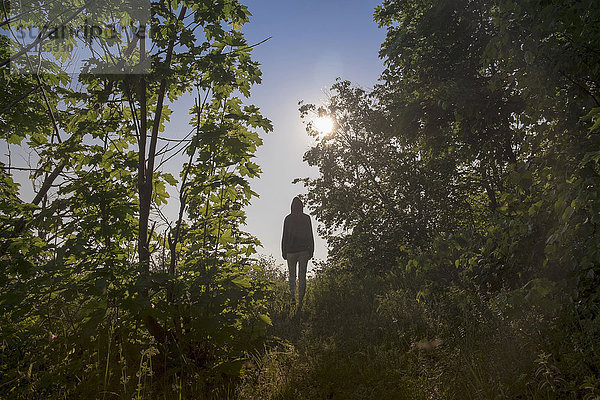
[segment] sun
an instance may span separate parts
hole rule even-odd
[[[317,131],[322,135],[326,135],[330,133],[332,131],[334,124],[333,120],[330,117],[326,116],[319,116],[321,117],[317,117],[314,121],[314,126]]]

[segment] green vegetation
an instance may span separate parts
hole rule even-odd
[[[586,333],[575,329],[568,317],[557,317],[541,307],[552,302],[552,295],[541,296],[526,288],[519,293],[502,294],[490,299],[472,290],[456,287],[416,298],[414,282],[407,284],[405,277],[393,274],[382,276],[366,275],[341,269],[328,269],[310,281],[305,309],[297,315],[283,306],[287,298],[285,281],[280,282],[281,300],[272,304],[271,316],[273,321],[272,336],[286,339],[272,344],[266,353],[257,355],[245,367],[239,399],[365,399],[439,399],[526,398],[545,399],[582,398],[593,399],[600,395],[597,376],[593,369],[594,349],[584,345],[597,346],[596,328],[588,325]]]
[[[532,1],[386,1],[375,10],[375,19],[389,34],[380,51],[387,67],[378,86],[368,92],[342,80],[333,85],[328,103],[322,105],[302,104],[300,110],[318,144],[305,153],[305,161],[321,170],[318,179],[301,179],[309,188],[307,200],[332,248],[328,263],[310,284],[306,309],[293,321],[272,310],[274,335],[289,339],[290,346],[276,348],[262,357],[244,392],[247,397],[283,399],[483,398],[600,399],[600,242],[598,189],[600,185],[600,8],[596,2]],[[310,122],[313,115],[329,115],[335,122],[334,132],[322,138]]]
[[[2,136],[14,154],[33,154],[30,176],[37,193],[29,204],[18,197],[19,165],[3,164],[0,169],[0,261],[1,265],[0,290],[0,398],[194,398],[207,395],[225,397],[248,352],[261,346],[268,320],[264,305],[269,293],[269,281],[251,276],[257,265],[251,258],[258,240],[239,229],[246,218],[243,209],[255,194],[248,184],[261,170],[251,160],[261,140],[257,130],[272,130],[270,122],[261,116],[257,107],[245,104],[239,96],[249,96],[250,85],[260,82],[258,64],[250,59],[251,47],[238,29],[250,17],[247,8],[234,0],[215,2],[152,2],[150,54],[144,54],[139,35],[132,31],[121,32],[128,42],[118,55],[136,48],[138,61],[150,56],[148,74],[135,74],[112,57],[91,58],[79,75],[67,75],[51,63],[42,63],[38,72],[29,75],[13,73],[5,66],[2,70]],[[76,3],[24,4],[26,15],[39,14],[30,21],[43,23],[55,15],[69,15],[83,27],[90,12],[106,14],[98,20],[125,22],[130,15],[113,15],[119,4]],[[184,95],[195,95],[188,134],[162,137],[174,101]],[[8,59],[20,50],[18,41],[4,40],[0,57],[15,68],[28,60]],[[168,218],[164,207],[169,200],[168,185],[178,194],[178,217]],[[175,156],[181,172],[164,165]],[[111,66],[121,73],[105,74],[96,72]],[[70,57],[69,51],[58,47],[56,57]]]
[[[42,64],[39,74],[19,75],[2,68],[2,138],[14,151],[31,149],[39,157],[29,171],[37,189],[30,204],[19,197],[17,169],[7,163],[0,167],[0,398],[13,398],[474,399],[489,398],[600,399],[600,73],[600,9],[596,1],[385,0],[373,15],[388,36],[380,51],[387,67],[374,90],[363,90],[346,81],[336,81],[326,105],[301,104],[300,111],[317,143],[304,157],[321,172],[317,179],[300,179],[310,189],[305,199],[330,245],[330,256],[309,283],[305,307],[300,311],[290,309],[285,278],[273,261],[253,258],[257,240],[241,230],[245,207],[254,194],[247,181],[261,172],[251,159],[261,141],[256,130],[271,131],[271,123],[241,99],[261,77],[238,26],[248,21],[248,10],[234,0],[218,2],[153,3],[152,17],[157,26],[149,74],[80,74],[76,91],[69,76]],[[198,98],[190,111],[190,134],[173,145],[158,146],[170,114],[169,103],[190,92]],[[333,132],[322,138],[312,127],[312,115],[329,115],[335,122]],[[177,189],[180,207],[175,221],[165,217],[161,207],[169,201],[168,185]],[[174,153],[185,156],[178,179],[166,171],[162,161]],[[79,11],[80,5],[49,4],[48,15]],[[7,61],[14,43],[3,39],[0,57]],[[109,60],[94,60],[89,71]]]

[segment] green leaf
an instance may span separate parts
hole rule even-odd
[[[168,173],[162,173],[161,175],[169,185],[174,186],[176,186],[178,182],[173,176],[172,174]]]
[[[19,135],[15,134],[11,134],[8,139],[8,143],[11,144],[20,145],[24,137],[24,136]]]
[[[246,288],[246,289],[251,287],[251,285],[250,281],[248,277],[244,275],[237,275],[233,280],[232,278],[232,283],[241,288]]]
[[[272,322],[268,315],[263,314],[259,314],[259,316],[260,320],[264,322],[267,325],[271,326],[272,324]]]

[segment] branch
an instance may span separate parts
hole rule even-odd
[[[28,97],[28,96],[39,88],[41,88],[40,87],[39,83],[37,86],[35,86],[25,93],[20,96],[16,99],[14,100],[8,105],[1,110],[0,111],[0,115],[1,115],[10,110],[11,108],[22,100]]]
[[[0,61],[0,68],[3,67],[19,57],[26,53],[30,50],[35,47],[41,42],[58,31],[58,29],[63,27],[77,17],[86,7],[85,5],[76,10],[76,12],[59,25],[43,36],[41,31],[37,36],[36,40],[27,46],[23,48],[18,52],[12,56],[4,60]],[[68,10],[64,10],[59,16],[65,13]]]

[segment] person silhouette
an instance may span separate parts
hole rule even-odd
[[[292,306],[296,303],[295,297],[296,287],[296,265],[298,265],[298,299],[299,307],[301,307],[306,288],[306,276],[308,261],[314,256],[314,240],[310,216],[303,212],[303,203],[297,195],[292,201],[291,206],[291,213],[285,217],[283,228],[282,243],[282,256],[287,261],[289,273],[289,283]]]

